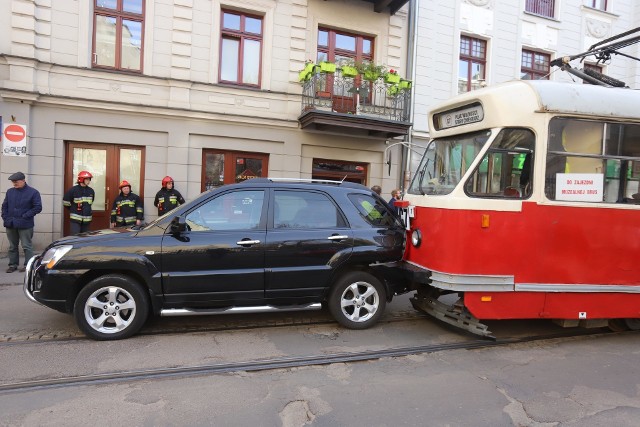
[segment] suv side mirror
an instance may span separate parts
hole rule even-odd
[[[173,218],[171,222],[170,230],[172,234],[180,234],[186,231],[187,231],[187,227],[186,220],[184,216],[180,215]]]

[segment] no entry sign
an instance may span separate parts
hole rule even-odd
[[[2,137],[2,142],[3,149],[2,151],[4,155],[13,156],[19,156],[26,155],[26,147],[27,137],[26,126],[18,124],[6,124],[3,126]]]

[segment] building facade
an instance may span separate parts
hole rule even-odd
[[[640,3],[630,0],[423,0],[418,2],[413,119],[412,148],[408,165],[409,173],[417,167],[421,149],[428,142],[429,130],[427,119],[428,111],[437,104],[459,93],[515,79],[545,79],[581,83],[580,79],[549,65],[553,59],[584,52],[591,46],[608,38],[640,26]],[[598,64],[587,58],[586,67],[593,67],[605,74],[623,81],[631,88],[640,89],[640,70],[637,61],[621,56],[615,56],[605,64]],[[623,50],[630,55],[640,58],[640,44]],[[574,62],[580,68],[585,66]]]
[[[61,203],[64,192],[75,183],[78,172],[88,169],[93,175],[92,186],[96,192],[92,229],[108,228],[108,217],[121,180],[127,180],[144,200],[146,221],[158,216],[152,202],[164,176],[170,175],[187,201],[208,189],[258,176],[290,178],[346,179],[370,186],[381,185],[388,194],[397,184],[401,166],[400,148],[387,149],[392,141],[408,133],[408,118],[390,115],[388,110],[367,115],[314,101],[319,98],[335,102],[339,77],[323,77],[334,89],[327,94],[316,87],[303,98],[310,83],[299,84],[299,72],[310,59],[368,59],[406,73],[409,8],[407,1],[237,0],[11,0],[0,18],[0,28],[5,36],[0,39],[0,115],[4,127],[20,124],[26,133],[17,150],[7,148],[10,141],[3,134],[3,152],[0,156],[1,197],[9,186],[8,176],[19,169],[27,175],[27,183],[41,191],[44,211],[36,217],[34,244],[38,249],[68,232],[68,214]],[[341,95],[341,100],[356,96],[351,82],[351,89]],[[360,103],[372,98],[360,92]],[[3,252],[7,245],[4,234],[0,239]]]

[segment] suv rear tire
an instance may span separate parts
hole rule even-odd
[[[374,276],[369,273],[360,271],[355,271],[346,274],[337,280],[330,293],[328,300],[329,309],[335,320],[343,326],[352,329],[365,329],[374,325],[383,314],[386,303],[386,291],[381,282]]]
[[[82,288],[75,301],[74,308],[74,315],[77,325],[88,337],[98,340],[114,340],[126,338],[138,332],[145,323],[149,309],[149,303],[147,295],[141,285],[128,276],[117,274],[109,274],[95,279]]]

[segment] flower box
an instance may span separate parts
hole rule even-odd
[[[299,72],[299,82],[308,81],[314,73],[316,66],[313,62],[308,62],[303,70]]]
[[[364,75],[363,73],[363,78],[368,81],[372,81],[372,82],[376,80],[380,77],[380,73],[376,72],[377,71],[365,70]]]
[[[399,83],[399,88],[404,90],[408,90],[411,89],[412,85],[412,81],[410,80],[401,79]]]
[[[392,84],[398,84],[400,81],[401,80],[399,75],[395,73],[387,73],[384,75],[384,79],[385,83]]]
[[[356,77],[358,73],[356,68],[352,66],[343,65],[341,68],[341,72],[343,77]]]
[[[320,69],[320,72],[325,73],[335,73],[336,69],[336,64],[331,62],[322,61],[319,65]]]

